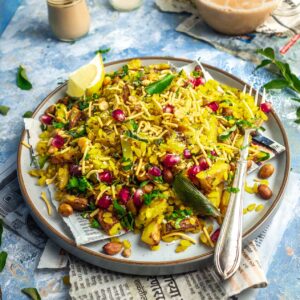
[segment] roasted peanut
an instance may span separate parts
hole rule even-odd
[[[172,171],[168,169],[164,169],[162,173],[164,175],[162,175],[165,182],[170,183],[172,182],[174,177]]]
[[[248,171],[251,167],[253,162],[251,161],[253,160],[248,160],[247,163],[247,169]]]
[[[72,206],[66,203],[61,203],[58,209],[58,211],[62,216],[67,217],[73,214],[73,210]]]
[[[140,182],[148,180],[148,178],[147,174],[143,174],[145,175],[138,175],[136,176],[138,181]]]
[[[131,249],[129,247],[128,249],[124,249],[122,252],[122,256],[126,258],[130,257],[131,253]]]
[[[74,210],[78,211],[82,211],[86,209],[88,205],[88,200],[85,198],[76,197],[71,195],[66,195],[64,199],[63,198],[63,202],[69,204]]]
[[[104,111],[108,109],[109,107],[109,105],[107,101],[104,100],[100,102],[99,105],[99,109],[102,111]]]
[[[45,114],[50,114],[54,115],[56,110],[56,106],[54,105],[49,106],[45,111]]]
[[[223,112],[222,110],[223,114],[223,115],[228,116],[232,116],[233,114],[233,110],[229,108],[223,108]]]
[[[115,242],[110,242],[106,244],[103,247],[104,252],[108,255],[111,255],[112,256],[117,254],[122,250],[123,246],[122,244]]]
[[[258,175],[260,178],[264,179],[268,178],[273,174],[275,169],[273,165],[268,163],[268,164],[263,165],[260,169]]]
[[[261,198],[265,200],[267,200],[271,198],[272,196],[272,192],[270,188],[266,185],[264,184],[260,184],[258,187],[258,193]]]
[[[149,183],[151,184],[146,184],[145,187],[144,185],[142,189],[144,193],[148,194],[151,193],[154,187],[153,184]]]

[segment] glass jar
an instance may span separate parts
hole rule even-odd
[[[90,17],[87,5],[86,0],[47,0],[48,12],[48,17],[50,26],[55,36],[59,39],[63,41],[73,41],[80,38],[88,33],[90,25]]]
[[[142,5],[143,1],[144,0],[110,0],[110,4],[111,4],[113,8],[119,11],[130,11],[138,8]]]

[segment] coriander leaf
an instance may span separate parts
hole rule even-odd
[[[91,222],[90,227],[93,228],[100,228],[101,226],[99,222],[95,219],[94,218]]]
[[[5,266],[7,257],[7,252],[3,251],[1,252],[0,253],[0,272],[2,272]]]
[[[89,107],[89,103],[85,101],[81,101],[80,103],[79,101],[79,109],[82,110],[83,110]]]
[[[23,118],[31,118],[33,114],[33,112],[31,111],[27,111],[23,114]]]
[[[8,106],[0,105],[0,114],[6,116],[4,115],[8,115],[7,114],[10,109]]]
[[[26,69],[22,66],[20,65],[18,69],[16,82],[18,87],[23,90],[30,90],[32,88],[32,84],[31,83],[28,79],[26,72]]]
[[[296,124],[300,124],[300,119],[298,119],[294,121]]]
[[[163,180],[162,176],[157,176],[153,178],[153,181],[159,183],[163,183]]]
[[[273,49],[269,47],[268,48],[262,49],[258,49],[256,52],[259,54],[261,54],[266,57],[272,60],[275,58],[275,54]]]
[[[150,181],[149,180],[147,181],[143,181],[140,185],[141,188],[148,184]]]
[[[266,59],[264,60],[262,60],[260,64],[254,69],[257,70],[268,65],[272,63],[272,60]]]
[[[122,65],[122,70],[119,74],[119,76],[123,77],[122,78],[126,76],[127,74],[128,76],[128,72],[129,70],[128,65],[124,65],[123,67]]]
[[[138,128],[138,123],[133,119],[130,120],[130,124],[131,126],[133,131],[136,132]]]
[[[67,189],[70,189],[77,188],[79,184],[78,179],[77,177],[71,177],[69,180],[67,187]]]
[[[95,50],[95,54],[99,54],[97,53],[101,54],[105,54],[107,53],[112,49],[109,48],[102,48],[98,49],[96,52]]]
[[[63,128],[65,125],[65,124],[61,122],[57,122],[53,121],[52,124],[53,127],[59,129]]]
[[[231,134],[233,132],[237,129],[237,126],[235,125],[233,126],[219,135],[218,138],[222,141],[226,140]]]
[[[135,134],[130,131],[125,131],[124,134],[126,136],[133,139],[147,143],[148,143],[148,140],[141,138]]]
[[[120,216],[118,217],[123,217],[126,213],[126,209],[120,205],[117,201],[118,200],[113,200],[113,207],[118,215]]]
[[[21,289],[22,293],[26,294],[30,299],[35,300],[41,300],[41,297],[37,289],[35,288],[25,288]]]
[[[273,89],[282,89],[288,87],[289,85],[288,81],[287,81],[284,79],[277,79],[273,80],[265,84],[264,87],[266,90]]]
[[[4,220],[0,219],[0,247],[2,243],[3,226],[3,221]]]
[[[227,187],[226,190],[231,193],[237,193],[241,190],[239,188],[233,187]]]
[[[49,156],[47,155],[43,156],[39,156],[37,161],[39,166],[41,169],[43,168],[45,164],[48,159]]]
[[[91,185],[85,177],[82,177],[79,179],[78,188],[80,192],[85,192],[86,190],[91,188]]]
[[[151,95],[156,94],[162,93],[172,82],[175,76],[176,75],[170,74],[165,75],[162,79],[152,83],[148,85],[145,89],[146,92]]]

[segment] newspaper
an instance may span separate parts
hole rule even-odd
[[[43,232],[38,228],[29,213],[29,209],[25,204],[22,197],[17,178],[16,165],[15,160],[15,156],[11,156],[1,167],[0,178],[0,216],[3,220],[5,224],[18,234],[31,243],[37,247],[43,249],[45,245],[47,239]]]
[[[226,281],[221,281],[215,273],[213,267],[206,267],[194,272],[181,275],[155,276],[147,277],[126,275],[108,271],[85,263],[71,256],[70,261],[70,280],[71,284],[70,295],[71,299],[115,299],[129,300],[141,299],[145,300],[172,299],[179,300],[194,297],[201,300],[210,299],[224,299],[237,294],[252,287],[264,287],[268,284],[264,274],[268,271],[271,260],[286,229],[288,224],[295,215],[295,209],[299,203],[300,185],[300,174],[292,173],[287,189],[290,193],[281,201],[285,204],[281,206],[267,229],[257,238],[246,247],[244,248],[242,261],[240,267],[235,275],[230,279]],[[261,257],[261,264],[258,257]]]
[[[62,217],[65,223],[71,231],[77,245],[87,244],[90,243],[110,238],[112,238],[104,232],[97,229],[91,227],[88,219],[83,218],[79,212],[75,212],[68,217]],[[36,120],[29,118],[24,119],[25,127],[27,134],[29,145],[31,145],[30,151],[34,157],[34,150],[39,139],[39,135],[41,131],[40,122]],[[55,200],[55,190],[54,186],[50,185],[45,188],[50,196],[51,201],[54,206],[57,210],[59,206],[59,202]],[[115,236],[118,236],[125,233],[124,231],[119,234]]]
[[[255,53],[258,48],[270,47],[274,48],[275,52],[284,55],[284,58],[292,67],[296,71],[300,69],[300,42],[296,43],[300,38],[300,0],[283,0],[281,4],[265,22],[257,28],[256,32],[251,33],[238,36],[229,36],[216,32],[207,25],[195,10],[193,3],[191,1],[177,0],[156,0],[156,4],[162,11],[179,13],[185,11],[193,14],[180,24],[175,30],[182,32],[195,38],[206,42],[221,50],[226,51],[234,55],[253,62],[257,64],[260,62],[260,57]]]

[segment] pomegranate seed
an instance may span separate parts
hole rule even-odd
[[[192,157],[191,153],[189,149],[184,149],[183,154],[186,159],[188,159],[192,158]]]
[[[122,111],[124,110],[118,109],[117,109],[112,112],[112,116],[116,121],[120,122],[124,122],[126,117],[124,112]]]
[[[137,189],[134,194],[133,199],[133,201],[136,207],[138,207],[138,208],[142,206],[143,202],[142,195],[143,197],[143,193],[142,189]]]
[[[174,106],[170,104],[168,104],[163,108],[163,112],[168,113],[172,113],[173,115],[174,111]]]
[[[118,199],[122,202],[121,203],[125,205],[129,200],[130,198],[130,192],[129,188],[125,187],[121,187],[123,188],[119,191],[118,195]]]
[[[202,156],[199,160],[199,164],[201,171],[208,169],[209,167],[207,160],[203,157]]]
[[[113,177],[110,171],[109,170],[105,170],[102,172],[97,174],[97,177],[99,181],[104,182],[110,184],[112,183],[113,179]]]
[[[189,82],[195,87],[200,86],[198,85],[203,85],[205,82],[204,78],[200,77],[196,77],[198,78],[193,78],[189,79]]]
[[[112,203],[112,199],[111,196],[110,196],[106,194],[104,194],[99,200],[97,204],[98,207],[101,208],[107,209]]]
[[[46,125],[51,125],[53,120],[54,119],[50,116],[46,115],[42,115],[40,118],[41,123],[42,123]]]
[[[269,113],[271,110],[272,106],[270,102],[265,102],[260,105],[260,109],[265,113]]]
[[[179,163],[180,161],[180,156],[173,154],[168,154],[164,157],[163,162],[164,166],[168,167],[172,167]]]
[[[202,71],[200,66],[198,64],[196,67],[195,65],[194,71],[199,72],[201,72]]]
[[[69,168],[69,171],[70,175],[79,177],[82,176],[82,173],[79,165],[71,164]]]
[[[54,136],[51,142],[51,145],[57,148],[58,148],[58,149],[63,147],[64,143],[65,142],[63,137],[57,134],[57,135]]]
[[[153,166],[149,168],[148,173],[150,175],[156,177],[161,176],[162,173],[160,169],[156,166]]]
[[[195,178],[195,177],[201,170],[200,166],[198,165],[193,165],[195,166],[190,167],[187,172],[188,176],[191,180]]]
[[[210,152],[212,156],[217,156],[217,154],[215,150],[213,150]]]
[[[217,242],[220,232],[220,228],[218,228],[218,229],[214,231],[212,235],[210,237],[211,239],[214,243]]]
[[[216,112],[218,110],[219,106],[219,104],[218,103],[214,101],[214,102],[209,103],[207,106],[214,112]]]

